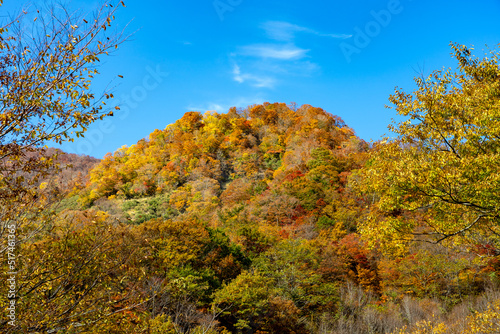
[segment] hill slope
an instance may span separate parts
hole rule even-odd
[[[163,195],[154,215],[171,218],[187,216],[194,216],[204,221],[216,224],[221,221],[246,219],[256,223],[267,223],[279,226],[302,223],[332,225],[345,208],[337,202],[342,198],[347,176],[353,168],[358,168],[368,147],[340,118],[331,115],[321,109],[306,105],[293,111],[284,104],[266,104],[243,110],[232,109],[226,114],[208,113],[204,115],[194,112],[187,113],[179,120],[165,129],[154,131],[147,140],[142,140],[130,147],[123,147],[112,155],[108,155],[90,172],[90,181],[79,199],[84,206],[90,206],[97,200],[102,198],[128,200]],[[229,213],[236,210],[237,214]],[[265,213],[261,208],[266,207]]]

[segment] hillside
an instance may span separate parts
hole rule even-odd
[[[346,196],[344,191],[348,175],[352,169],[359,168],[363,161],[363,154],[368,148],[368,144],[356,137],[353,130],[347,127],[341,119],[333,116],[318,108],[303,106],[295,111],[282,104],[262,104],[245,110],[231,109],[227,114],[207,113],[203,115],[193,112],[187,113],[178,121],[162,130],[155,130],[147,140],[142,140],[130,147],[123,147],[113,154],[108,154],[90,173],[90,181],[79,194],[79,201],[84,207],[114,199],[128,207],[141,202],[146,198],[157,198],[161,205],[155,212],[156,217],[181,219],[194,218],[216,225],[220,222],[249,220],[256,224],[270,224],[285,229],[305,225],[333,225],[339,215],[348,215],[339,203]],[[139,223],[145,219],[132,216],[132,221]],[[344,217],[346,225],[354,217]],[[264,205],[269,208],[264,212],[258,208]]]

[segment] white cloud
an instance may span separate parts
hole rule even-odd
[[[287,22],[275,21],[269,21],[262,24],[261,27],[266,31],[266,35],[271,39],[281,41],[290,41],[294,39],[296,32],[303,31],[307,29]]]
[[[299,48],[293,45],[287,44],[288,45],[264,44],[258,45],[250,45],[242,47],[240,54],[242,55],[262,58],[266,59],[267,58],[281,60],[289,60],[300,59],[306,56],[306,55],[309,50]]]
[[[354,35],[348,34],[332,34],[316,33],[317,34],[322,37],[328,37],[340,39],[347,39],[352,37]]]
[[[312,34],[323,37],[327,37],[334,38],[344,39],[352,37],[352,35],[344,34],[340,34],[324,33],[305,27],[282,21],[267,21],[260,26],[265,30],[267,36],[271,39],[279,41],[285,41],[289,42],[294,40],[296,33],[300,32]]]
[[[233,67],[233,70],[234,80],[240,83],[243,83],[245,81],[243,77],[242,78],[240,68],[236,63]]]
[[[307,59],[310,58],[309,53],[310,49],[301,48],[295,45],[295,40],[296,34],[301,33],[323,37],[345,39],[353,36],[344,34],[328,34],[287,22],[281,21],[267,21],[260,26],[265,32],[269,43],[252,44],[239,47],[236,52],[231,53],[229,57],[233,65],[231,73],[233,80],[241,84],[245,83],[251,86],[259,88],[274,88],[278,82],[277,78],[296,77],[306,77],[318,72],[320,69],[319,65]]]
[[[273,88],[276,81],[272,78],[267,76],[260,76],[253,74],[248,73],[242,74],[239,65],[234,64],[233,69],[233,79],[238,82],[241,83],[248,81],[250,82],[252,86],[260,88]]]

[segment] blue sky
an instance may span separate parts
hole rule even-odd
[[[433,70],[456,65],[450,55],[449,42],[474,45],[478,54],[487,45],[493,48],[500,44],[500,0],[469,1],[387,0],[330,1],[203,0],[174,1],[170,0],[126,0],[126,7],[118,11],[115,25],[120,28],[128,24],[127,31],[134,34],[116,53],[104,60],[95,88],[114,85],[116,101],[123,108],[106,122],[93,124],[85,138],[63,146],[66,151],[99,157],[124,145],[132,145],[157,128],[162,129],[190,110],[226,112],[230,106],[242,107],[267,101],[314,105],[339,116],[364,140],[377,140],[388,133],[387,126],[395,115],[394,111],[384,107],[396,85],[410,91],[414,88],[413,78],[421,73],[428,74]],[[69,6],[87,11],[99,6],[100,1],[73,0]],[[13,0],[7,0],[2,11],[11,8]],[[124,79],[116,79],[119,73]]]

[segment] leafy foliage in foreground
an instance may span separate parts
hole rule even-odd
[[[393,214],[382,222],[376,221],[373,230],[383,234],[392,229],[401,235],[419,233],[423,239],[439,242],[449,239],[469,238],[468,242],[485,243],[489,236],[498,236],[500,221],[499,203],[500,185],[500,81],[499,54],[492,51],[491,56],[481,60],[473,56],[467,47],[452,45],[458,64],[457,71],[435,71],[426,78],[416,78],[417,90],[410,95],[399,89],[389,98],[399,114],[406,117],[406,121],[390,127],[398,136],[395,140],[378,145],[373,151],[367,167],[359,172],[363,174],[362,191],[379,194],[380,198],[377,206],[381,211]],[[492,238],[488,244],[498,250],[499,245],[496,238]]]

